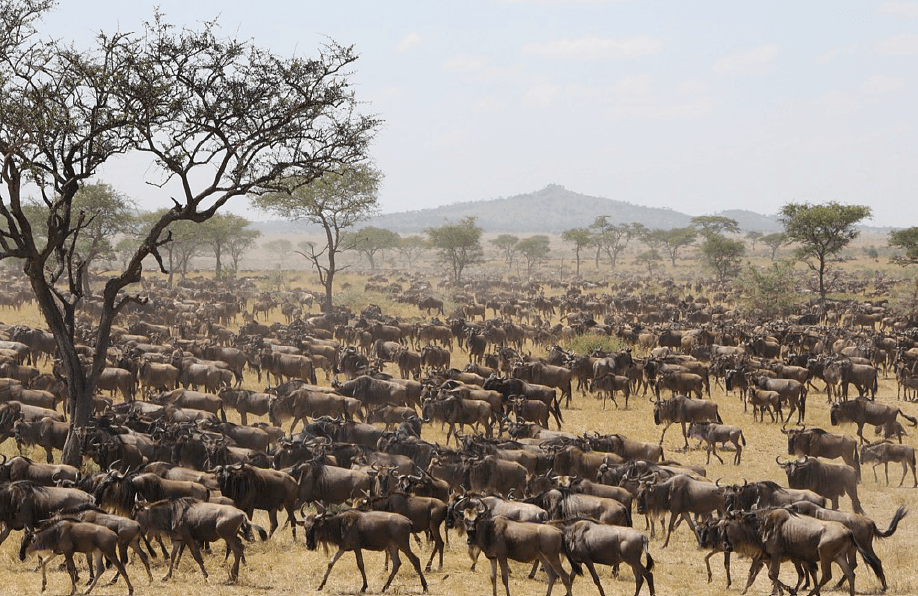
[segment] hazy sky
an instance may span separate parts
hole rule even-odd
[[[918,125],[918,1],[808,0],[781,1],[627,0],[304,1],[118,0],[66,0],[44,20],[43,32],[85,44],[96,30],[138,31],[157,4],[171,23],[190,25],[217,15],[225,33],[252,39],[284,56],[311,54],[327,38],[355,46],[360,56],[353,76],[366,109],[386,121],[370,151],[386,178],[380,194],[382,211],[389,212],[528,193],[553,182],[579,193],[702,214],[739,207],[772,214],[788,201],[835,201],[872,205],[875,225],[918,226]],[[160,191],[143,185],[144,168],[126,164],[106,171],[103,178],[148,208],[170,204]],[[243,211],[242,199],[232,210]]]

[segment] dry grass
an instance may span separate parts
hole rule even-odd
[[[205,580],[189,556],[185,556],[173,580],[165,584],[157,580],[166,573],[161,560],[157,560],[154,585],[147,585],[139,564],[128,566],[138,594],[175,596],[256,594],[297,595],[314,593],[332,553],[308,552],[301,539],[295,542],[286,528],[266,542],[246,546],[247,564],[241,568],[239,585],[227,585],[221,545],[204,561],[211,577]],[[736,594],[744,583],[749,561],[733,559],[734,588],[726,589],[721,555],[712,559],[714,582],[706,583],[702,555],[684,524],[674,535],[669,547],[663,551],[661,536],[651,542],[651,552],[656,562],[655,579],[659,594]],[[724,422],[743,425],[747,443],[741,467],[730,465],[732,453],[722,454],[727,465],[712,461],[707,476],[735,483],[747,479],[772,479],[786,484],[786,478],[774,460],[776,455],[786,455],[786,442],[778,425],[754,423],[736,396],[728,396],[715,388],[713,398],[719,405]],[[578,433],[588,430],[604,433],[620,432],[635,439],[656,442],[661,430],[652,424],[652,404],[642,397],[632,398],[629,409],[600,411],[600,400],[576,395],[572,409],[564,411],[565,429]],[[477,572],[470,572],[464,539],[452,533],[443,570],[426,573],[431,593],[467,596],[490,593],[489,564],[481,558]],[[918,553],[913,514],[906,518],[894,536],[875,545],[889,578],[889,594],[918,594]],[[886,487],[880,470],[880,484],[874,482],[871,470],[866,468],[859,492],[864,508],[883,530],[900,503],[918,513],[918,489]],[[0,594],[38,594],[40,582],[32,561],[21,563],[18,559],[18,533],[14,533],[0,548]],[[323,593],[330,594],[353,594],[361,586],[353,555],[347,554],[338,562]],[[695,464],[704,464],[706,454],[701,450],[678,451],[683,442],[678,426],[668,429],[664,444],[668,457]],[[535,581],[526,580],[528,565],[512,564],[511,593],[521,595],[541,593],[545,589],[544,574]],[[599,572],[608,594],[632,594],[634,583],[627,567],[616,580],[606,568]],[[829,428],[828,408],[822,393],[810,395],[807,411],[807,424]],[[381,553],[364,554],[371,592],[378,592],[385,580]],[[406,560],[389,593],[420,593],[420,583]],[[416,308],[387,302],[382,295],[369,297],[388,313],[409,317],[421,317]],[[864,565],[857,567],[858,593],[877,593],[880,584]],[[49,593],[64,593],[70,584],[65,571],[49,572]],[[39,324],[34,309],[0,314],[8,322]],[[882,381],[878,400],[895,403],[895,381],[887,378]],[[589,578],[579,578],[574,586],[577,594],[595,594],[595,588]],[[762,573],[750,593],[770,593],[770,585]],[[424,439],[442,441],[445,435],[437,428],[424,428]],[[124,586],[98,587],[96,594],[126,594]],[[343,276],[341,281],[350,281],[357,295],[364,285],[358,276]],[[412,544],[416,552],[426,561],[430,546]],[[908,414],[918,414],[915,404],[899,403]],[[457,350],[453,363],[462,366],[468,358]],[[896,465],[889,476],[895,486],[901,473]],[[15,445],[9,440],[0,451],[12,455]],[[255,522],[267,526],[266,515],[258,513]],[[258,388],[256,379],[246,376],[246,386]],[[840,506],[850,512],[850,502],[845,496]],[[853,426],[834,430],[854,434]],[[792,571],[785,570],[785,581],[791,581]],[[636,518],[636,527],[643,530],[643,520]],[[915,432],[905,440],[914,446]],[[270,318],[277,321],[281,314],[275,311]],[[38,460],[42,457],[36,450],[30,454]]]

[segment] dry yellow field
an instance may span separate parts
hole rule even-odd
[[[308,552],[301,538],[293,542],[289,528],[280,530],[268,542],[249,544],[238,584],[228,585],[222,545],[217,545],[213,554],[204,557],[210,577],[205,580],[191,558],[185,555],[174,578],[165,584],[159,580],[167,570],[159,559],[153,572],[157,580],[149,586],[139,563],[127,566],[137,594],[182,596],[248,594],[295,595],[314,594],[332,553]],[[885,530],[896,508],[904,503],[911,511],[892,538],[878,542],[876,549],[885,566],[891,594],[918,594],[918,542],[914,531],[918,524],[918,489],[896,487],[902,472],[896,463],[890,471],[891,487],[886,487],[880,467],[880,483],[876,483],[868,466],[858,492],[867,513]],[[649,548],[656,563],[654,572],[657,594],[736,594],[744,583],[749,561],[733,557],[733,587],[726,589],[721,554],[712,558],[714,582],[707,584],[702,560],[705,553],[697,547],[689,529],[684,524],[676,531],[668,549],[661,549],[662,537],[658,535]],[[747,443],[741,466],[731,466],[732,453],[722,454],[727,464],[712,461],[707,476],[740,483],[744,479],[771,479],[786,485],[784,473],[775,463],[775,455],[786,456],[786,442],[779,425],[755,423],[736,395],[725,395],[721,388],[712,388],[724,422],[743,426]],[[619,432],[636,439],[657,442],[661,428],[653,426],[652,405],[646,398],[633,397],[628,410],[601,410],[600,401],[576,394],[572,409],[564,411],[565,430],[580,433],[587,430],[603,433]],[[489,566],[483,558],[474,573],[470,569],[464,538],[451,532],[444,568],[426,574],[431,594],[470,596],[490,593]],[[19,532],[15,532],[0,548],[0,594],[38,594],[41,580],[33,559],[24,563],[18,560]],[[336,565],[323,594],[353,594],[360,588],[360,578],[352,554],[346,554]],[[535,580],[527,580],[528,565],[512,564],[511,593],[520,596],[542,593],[545,589],[544,573]],[[697,465],[706,462],[704,450],[678,451],[683,442],[678,426],[668,430],[664,444],[668,457]],[[633,594],[634,582],[627,566],[615,580],[607,567],[599,572],[608,594]],[[811,392],[807,409],[807,424],[829,429],[828,407],[823,394]],[[392,595],[421,593],[420,582],[406,560],[389,591]],[[385,580],[381,553],[364,553],[371,593],[378,592]],[[880,584],[862,563],[857,570],[857,593],[877,593]],[[49,594],[67,593],[70,586],[66,571],[56,569],[49,573]],[[37,313],[28,309],[20,312],[0,310],[0,320],[37,325]],[[386,313],[418,317],[416,309],[378,300]],[[896,402],[894,379],[883,379],[878,401]],[[574,593],[595,594],[597,590],[588,577],[575,580]],[[770,594],[770,583],[763,572],[751,590],[752,594]],[[108,595],[126,594],[125,586],[99,586],[94,593]],[[437,428],[424,427],[424,439],[442,441],[444,435]],[[416,553],[425,561],[431,545],[412,543]],[[899,404],[908,414],[918,415],[917,404],[903,402]],[[455,351],[453,363],[462,367],[467,361],[465,354]],[[8,440],[0,449],[1,453],[14,454],[15,444]],[[909,428],[908,444],[915,445],[918,432]],[[784,580],[790,582],[794,571],[785,565]],[[258,513],[255,521],[267,527],[267,516]],[[644,529],[644,519],[635,515],[635,528]],[[850,500],[843,496],[841,508],[850,512]],[[254,378],[246,377],[246,387],[259,387]],[[854,426],[831,429],[854,434]],[[555,594],[565,593],[559,582]],[[29,454],[39,460],[38,450]],[[499,594],[504,592],[498,578]]]

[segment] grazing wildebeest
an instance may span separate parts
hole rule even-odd
[[[410,549],[411,522],[405,516],[395,513],[375,511],[366,512],[351,509],[335,513],[326,513],[308,517],[296,523],[304,526],[307,548],[314,551],[318,544],[333,544],[339,548],[329,563],[322,580],[317,589],[322,590],[336,561],[347,551],[353,551],[363,580],[360,592],[364,592],[368,585],[362,554],[362,550],[387,551],[393,563],[391,572],[381,591],[386,591],[401,565],[399,551],[404,552],[414,567],[420,579],[424,594],[428,591],[427,583],[422,572],[419,559]]]
[[[888,468],[889,462],[898,462],[902,463],[903,473],[899,486],[901,487],[907,474],[909,467],[913,473],[914,487],[918,488],[918,476],[916,476],[916,456],[914,447],[894,443],[886,440],[861,446],[861,462],[866,463],[873,463],[874,481],[878,481],[875,468],[880,464],[884,465],[887,486],[889,485]]]
[[[73,559],[73,553],[95,554],[96,568],[95,576],[85,594],[89,594],[95,586],[104,571],[103,557],[116,567],[118,575],[123,577],[128,588],[129,595],[133,595],[133,587],[122,563],[117,556],[118,536],[108,528],[92,523],[65,518],[47,520],[36,529],[29,529],[24,533],[20,548],[19,557],[23,562],[28,554],[38,551],[49,551],[56,555],[64,555],[72,584],[71,595],[76,592],[77,575]],[[52,556],[42,560],[42,592],[47,584],[46,572],[47,564],[55,557]]]

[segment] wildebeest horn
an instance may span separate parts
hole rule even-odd
[[[108,468],[108,471],[111,472],[113,471],[115,464],[119,463],[121,460],[122,459],[118,459],[111,463]]]
[[[720,481],[723,479],[721,478],[717,478],[715,482],[715,486],[719,488],[720,486],[721,488]]]
[[[787,462],[783,463],[778,460],[780,460],[780,456],[776,456],[775,460],[778,465],[783,467],[787,465],[789,464]]]
[[[2,453],[3,461],[0,465],[5,465],[7,461],[7,457],[4,453],[3,455]]]

